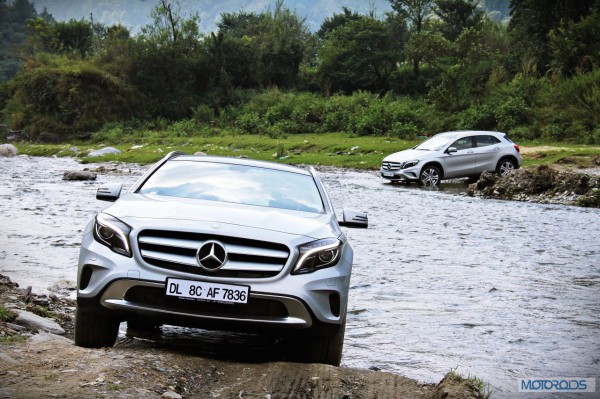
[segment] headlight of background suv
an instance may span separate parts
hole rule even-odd
[[[408,161],[406,162],[402,165],[402,169],[404,169],[415,166],[419,163],[419,160],[411,160],[413,161]]]
[[[111,249],[112,251],[122,255],[132,257],[129,240],[129,234],[131,231],[131,227],[114,217],[100,212],[96,217],[93,229],[94,238],[100,243]]]
[[[300,256],[292,274],[310,273],[323,268],[334,266],[338,262],[341,252],[342,243],[338,239],[332,238],[318,240],[304,245],[299,248]]]

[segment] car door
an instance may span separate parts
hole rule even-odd
[[[474,143],[473,136],[468,136],[457,139],[447,148],[456,148],[457,152],[447,153],[444,159],[444,178],[452,178],[465,177],[474,175],[477,161],[475,152],[474,151]]]
[[[477,162],[476,163],[476,174],[480,174],[484,171],[493,171],[495,170],[501,154],[500,140],[494,136],[490,135],[475,135],[475,146],[474,151],[476,155]]]

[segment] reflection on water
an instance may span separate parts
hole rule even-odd
[[[355,255],[343,365],[348,367],[377,368],[428,382],[437,382],[443,374],[454,368],[464,375],[475,375],[497,387],[496,398],[515,397],[518,379],[528,377],[600,377],[600,228],[600,211],[596,209],[487,200],[456,195],[466,191],[467,183],[443,183],[438,190],[386,183],[373,173],[349,172],[328,172],[321,175],[339,213],[343,207],[368,211],[370,222],[369,230],[345,229],[355,250]],[[0,160],[0,173],[4,181],[0,188],[0,271],[23,285],[31,285],[39,292],[58,279],[75,280],[78,246],[83,228],[91,216],[105,205],[93,198],[98,184],[108,181],[121,181],[130,186],[140,172],[118,176],[100,175],[97,182],[64,182],[60,179],[65,170],[82,168],[73,160],[18,157]],[[202,353],[209,354],[223,351],[223,340],[237,342],[241,336],[166,328],[161,339],[164,344],[188,343],[199,335],[216,344],[205,345]],[[256,353],[272,353],[280,350],[279,344],[253,337],[247,339]],[[123,332],[120,342],[127,342]]]

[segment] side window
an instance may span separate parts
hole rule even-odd
[[[470,148],[474,147],[473,146],[473,142],[472,137],[465,137],[455,141],[450,147],[454,147],[458,150],[462,150]]]
[[[480,136],[476,136],[476,139],[477,147],[483,147],[487,146],[494,145],[500,142],[500,140],[493,136],[487,135],[482,135]]]

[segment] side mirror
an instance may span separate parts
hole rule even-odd
[[[455,153],[457,152],[457,148],[453,147],[449,147],[446,151],[446,153],[450,154],[451,153]]]
[[[368,218],[367,213],[348,209],[343,209],[343,220],[338,222],[340,226],[346,227],[357,228],[368,228]]]
[[[99,200],[112,202],[116,201],[119,197],[123,186],[121,183],[113,183],[107,184],[102,186],[97,189],[96,195],[96,199]]]

